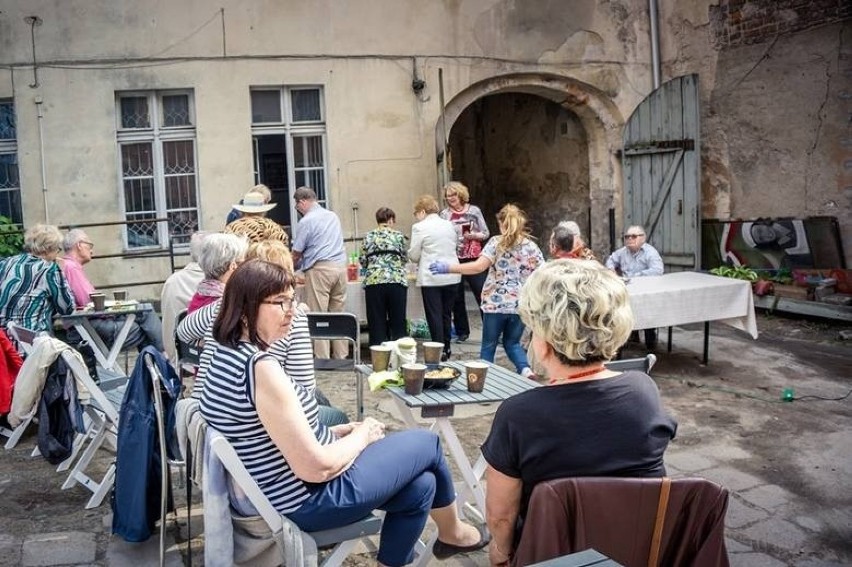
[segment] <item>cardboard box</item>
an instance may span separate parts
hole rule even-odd
[[[777,283],[773,285],[774,289],[774,295],[778,297],[785,297],[802,300],[808,300],[808,288],[794,285],[778,284]]]

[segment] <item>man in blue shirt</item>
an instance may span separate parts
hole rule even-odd
[[[292,247],[294,266],[303,272],[305,278],[304,299],[311,311],[328,312],[342,312],[345,308],[347,284],[346,257],[340,220],[336,214],[323,208],[318,202],[315,191],[309,187],[300,187],[294,193],[295,208],[304,217],[299,221]],[[348,345],[346,341],[332,341],[332,358],[343,359],[348,356]],[[314,351],[317,358],[329,358],[329,348],[328,341],[314,341]]]
[[[643,227],[636,225],[628,228],[625,232],[624,237],[625,245],[612,253],[606,261],[606,266],[615,271],[620,275],[628,278],[645,276],[662,275],[664,270],[663,262],[660,255],[656,249],[646,242],[646,235]],[[657,329],[645,329],[645,340],[648,350],[654,350],[657,343]]]

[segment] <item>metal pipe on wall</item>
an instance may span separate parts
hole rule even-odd
[[[650,39],[651,46],[651,50],[653,85],[654,90],[660,87],[661,81],[661,66],[660,62],[658,8],[657,0],[649,0]]]
[[[39,156],[42,181],[42,190],[43,198],[45,223],[50,225],[50,217],[48,205],[48,192],[46,180],[46,171],[44,145],[43,126],[43,120],[44,116],[42,110],[43,98],[38,94],[34,99],[37,111],[39,150]]]

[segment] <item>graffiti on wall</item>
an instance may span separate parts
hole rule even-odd
[[[742,221],[727,221],[707,220],[702,223],[702,269],[711,269],[720,265],[747,266],[753,269],[822,268],[841,267],[842,262],[836,218],[828,217],[815,217],[803,219],[762,219]]]

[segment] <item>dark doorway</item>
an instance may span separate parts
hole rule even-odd
[[[289,189],[286,144],[286,136],[282,134],[254,135],[253,138],[256,182],[264,184],[272,191],[272,202],[278,205],[267,214],[269,218],[285,227],[289,233],[291,232],[290,201],[290,193]]]
[[[464,110],[453,125],[449,138],[450,177],[469,186],[472,203],[482,208],[493,235],[497,229],[495,215],[504,204],[513,203],[521,207],[529,217],[531,231],[544,251],[552,228],[562,220],[576,220],[588,241],[590,232],[590,207],[588,142],[585,129],[576,115],[548,99],[526,93],[503,93],[480,98]]]

